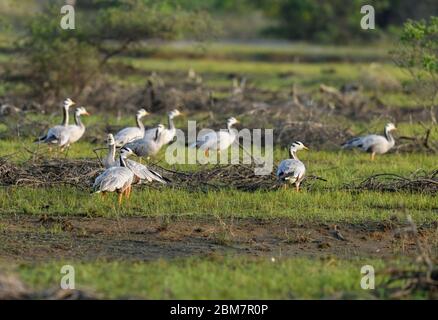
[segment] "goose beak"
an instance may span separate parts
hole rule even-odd
[[[304,146],[303,145],[303,149],[309,151],[310,149],[308,147]]]
[[[85,112],[84,115],[89,116],[90,116],[90,113],[89,112]]]

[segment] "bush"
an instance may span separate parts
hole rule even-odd
[[[48,6],[27,25],[25,40],[19,45],[24,52],[34,93],[43,100],[52,97],[79,96],[89,84],[92,79],[96,79],[102,72],[103,68],[111,57],[121,53],[137,42],[149,39],[175,39],[184,34],[190,34],[197,39],[204,38],[211,26],[209,16],[201,12],[189,12],[179,9],[166,1],[159,2],[146,0],[115,0],[107,1],[95,0],[88,3],[88,7],[76,9],[76,30],[64,30],[60,28],[60,9],[64,2],[58,1]]]
[[[394,60],[398,66],[408,71],[412,78],[413,82],[411,88],[417,96],[427,107],[432,107],[431,111],[432,119],[436,122],[433,112],[433,107],[436,105],[438,97],[438,17],[431,17],[428,21],[424,20],[416,21],[411,20],[405,23],[400,39],[398,48],[392,52]]]

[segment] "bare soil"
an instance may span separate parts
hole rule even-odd
[[[373,222],[358,224],[340,224],[336,225],[319,223],[298,224],[286,219],[274,219],[269,220],[248,218],[242,219],[229,219],[178,217],[154,218],[134,217],[114,219],[78,217],[59,218],[18,215],[14,217],[8,216],[0,216],[0,260],[11,262],[25,262],[46,261],[60,259],[72,259],[84,261],[93,261],[97,258],[112,260],[131,260],[147,261],[161,258],[168,259],[181,257],[215,255],[235,255],[281,257],[312,257],[317,258],[336,257],[341,258],[364,257],[387,259],[402,256],[414,257],[417,253],[414,239],[403,231],[405,227],[397,221]],[[431,247],[432,255],[436,256],[438,251],[437,224],[419,226],[420,239]]]

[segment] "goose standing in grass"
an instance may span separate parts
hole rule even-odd
[[[117,147],[121,147],[130,142],[143,137],[145,133],[145,129],[144,125],[141,120],[141,119],[149,114],[145,109],[141,109],[137,111],[135,119],[136,119],[137,127],[128,127],[121,130],[114,136],[116,144]]]
[[[162,141],[163,145],[170,144],[168,143],[172,142],[176,134],[176,129],[174,123],[174,118],[181,115],[181,114],[180,110],[175,109],[169,112],[168,113],[168,128],[165,128],[161,134],[162,134]],[[154,139],[156,132],[157,128],[153,128],[145,131],[145,139],[150,139],[150,140]]]
[[[235,129],[232,128],[233,125],[240,122],[236,118],[232,117],[227,120],[227,131],[221,131],[211,132],[204,135],[198,138],[196,142],[191,145],[191,147],[195,147],[205,151],[203,152],[207,158],[210,150],[215,150],[220,153],[220,152],[229,148],[234,142],[237,136]]]
[[[84,107],[80,107],[75,110],[75,125],[70,125],[66,127],[59,142],[59,146],[60,146],[62,150],[69,147],[72,144],[78,141],[83,135],[85,131],[85,126],[80,119],[81,115],[85,115],[89,116],[89,114]]]
[[[373,134],[354,138],[344,143],[342,146],[343,149],[347,149],[358,148],[366,152],[371,153],[371,160],[374,160],[376,154],[383,154],[387,152],[394,147],[395,143],[394,138],[391,133],[393,131],[397,129],[393,123],[389,123],[385,125],[384,131],[384,135],[377,135]]]
[[[43,136],[38,138],[35,142],[51,143],[56,144],[60,141],[63,133],[68,125],[69,119],[69,108],[75,104],[70,98],[68,98],[64,100],[63,105],[63,119],[61,125],[58,125],[49,129],[46,135]]]
[[[159,124],[155,131],[155,135],[153,139],[149,139],[146,136],[140,139],[137,139],[125,145],[122,149],[126,147],[132,150],[135,155],[139,157],[147,157],[153,156],[157,154],[161,148],[163,144],[163,137],[162,133],[163,133],[165,129],[165,125]]]
[[[277,176],[279,180],[285,182],[284,187],[287,188],[287,183],[293,184],[294,183],[297,191],[299,191],[300,185],[305,175],[306,169],[304,164],[298,158],[296,153],[300,150],[309,150],[303,143],[299,141],[294,141],[289,150],[290,155],[290,159],[283,160],[280,164],[277,170]]]
[[[135,177],[133,171],[127,167],[126,161],[128,157],[132,154],[132,150],[126,148],[121,151],[119,159],[119,166],[111,167],[107,169],[101,174],[96,178],[92,188],[94,193],[100,193],[104,195],[108,192],[118,192],[118,200],[119,206],[122,202],[123,196],[129,199],[132,187],[133,182]]]
[[[162,177],[159,173],[149,169],[144,165],[129,159],[126,159],[126,166],[133,171],[135,176],[134,183],[140,183],[143,179],[149,182],[156,181],[165,184],[167,183],[166,179]],[[116,161],[115,157],[116,151],[116,143],[113,134],[108,134],[107,138],[108,152],[107,156],[103,160],[104,167],[108,169],[108,168],[120,166],[120,161]],[[122,148],[121,152],[126,151]]]

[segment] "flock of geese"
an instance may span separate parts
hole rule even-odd
[[[135,118],[137,126],[124,128],[115,134],[108,134],[107,139],[108,153],[103,162],[106,170],[96,178],[92,188],[94,192],[104,195],[109,192],[118,192],[118,203],[122,203],[124,197],[129,200],[133,184],[156,181],[165,185],[170,181],[143,164],[127,158],[132,155],[146,158],[156,155],[163,146],[172,142],[176,134],[176,130],[173,119],[182,113],[176,109],[168,112],[168,128],[161,124],[147,131],[141,119],[149,114],[145,109],[139,109],[136,114]],[[63,118],[62,123],[49,129],[46,135],[39,137],[36,142],[57,146],[62,150],[68,148],[82,137],[85,131],[85,127],[81,120],[81,115],[90,115],[83,106],[75,109],[75,125],[69,125],[69,108],[76,104],[68,97],[63,104]],[[309,150],[301,141],[294,141],[289,148],[290,158],[280,162],[276,175],[286,189],[288,185],[294,184],[297,191],[301,190],[300,185],[305,176],[306,168],[303,162],[298,159],[297,152],[303,150]],[[342,145],[343,149],[357,148],[371,154],[371,160],[375,159],[375,154],[385,154],[396,144],[391,132],[397,129],[393,123],[387,123],[384,129],[384,135],[369,135],[353,138]],[[211,151],[219,153],[226,150],[235,142],[237,135],[233,127],[239,121],[232,116],[226,123],[227,129],[208,133],[199,137],[190,147],[202,150],[207,157]],[[119,147],[120,153],[116,158],[116,152]]]

